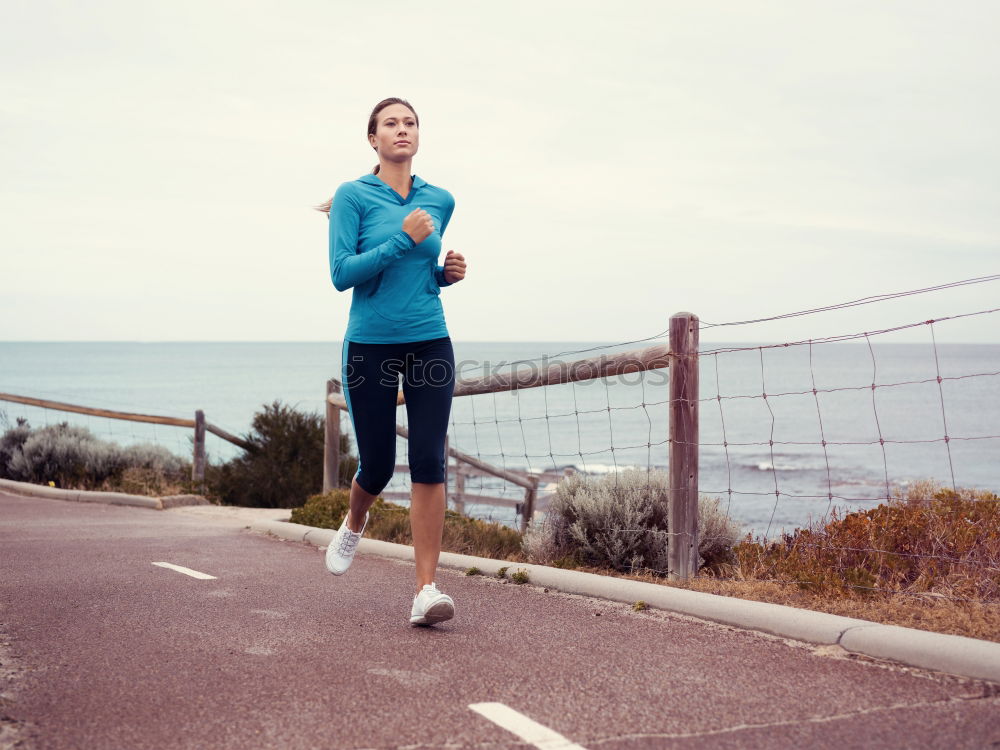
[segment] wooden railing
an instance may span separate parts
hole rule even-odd
[[[131,413],[90,407],[5,393],[0,393],[0,400],[61,411],[119,420],[193,428],[195,432],[192,467],[192,481],[202,483],[204,479],[206,461],[205,446],[205,435],[206,431],[242,448],[249,449],[249,444],[242,439],[206,421],[202,410],[196,410],[194,420],[172,417]]]
[[[470,493],[465,491],[465,479],[474,477],[493,476],[492,472],[486,471],[460,461],[455,461],[453,466],[449,467],[449,475],[454,477],[454,491],[448,494],[448,499],[456,511],[465,514],[466,505],[482,504],[501,507],[514,508],[518,515],[524,515],[524,498],[504,497],[493,495]],[[568,469],[563,472],[542,472],[530,475],[537,478],[539,482],[557,482],[569,473],[573,473],[574,469]],[[410,492],[403,490],[388,490],[381,493],[382,498],[393,500],[410,498]],[[398,473],[405,473],[409,471],[409,466],[405,464],[397,464],[394,469]],[[540,510],[536,497],[536,510]]]

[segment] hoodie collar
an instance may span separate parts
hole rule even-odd
[[[361,177],[359,181],[369,184],[383,187],[396,194],[396,192],[385,182],[376,175],[370,173]],[[412,175],[411,193],[417,189],[428,184],[428,183],[416,174]]]

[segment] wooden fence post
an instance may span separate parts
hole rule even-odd
[[[465,514],[464,486],[465,474],[462,465],[456,460],[455,475],[454,510],[463,515]]]
[[[192,470],[192,482],[199,484],[204,483],[206,458],[205,449],[205,419],[203,410],[196,410],[195,417],[195,424],[194,447]]]
[[[534,514],[534,509],[537,492],[538,478],[529,474],[528,479],[532,482],[532,487],[526,489],[524,502],[522,506],[522,517],[519,531],[523,534],[526,530],[528,525]]]
[[[669,577],[674,580],[688,580],[697,573],[698,559],[698,419],[699,375],[698,368],[699,318],[691,313],[682,312],[671,316],[669,330],[670,353],[669,376],[669,499],[668,521],[670,533],[668,551]]]
[[[323,491],[324,493],[339,487],[340,413],[340,408],[330,403],[329,396],[333,393],[338,393],[342,390],[338,381],[331,379],[326,382],[325,417]]]

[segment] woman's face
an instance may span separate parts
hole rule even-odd
[[[376,131],[375,135],[369,135],[370,144],[375,147],[381,158],[401,162],[408,160],[416,154],[419,144],[419,134],[416,119],[411,110],[402,104],[393,104],[386,107],[378,113]]]

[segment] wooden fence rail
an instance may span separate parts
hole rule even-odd
[[[83,406],[67,403],[22,396],[6,393],[0,393],[0,400],[55,410],[119,420],[182,427],[194,429],[195,433],[192,469],[192,481],[203,482],[206,462],[205,447],[205,433],[210,432],[225,440],[242,448],[249,449],[251,445],[244,440],[206,421],[202,410],[196,410],[195,419],[187,419],[154,415],[131,413]]]
[[[464,378],[456,382],[452,398],[584,381],[668,367],[671,356],[666,345],[655,345],[642,349],[606,356],[583,359],[568,363],[556,363],[539,372],[522,367],[523,371],[509,374],[494,373],[474,378]],[[339,409],[347,410],[346,399],[340,394],[340,381],[332,380],[337,384],[336,395],[328,393],[328,401]],[[397,395],[397,406],[405,404],[404,392],[400,390]]]

